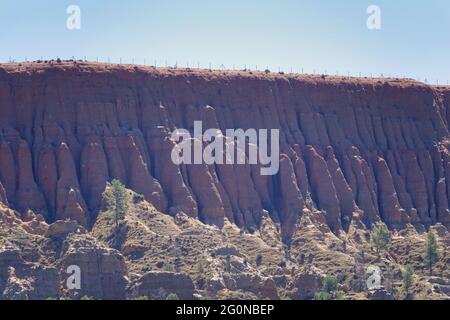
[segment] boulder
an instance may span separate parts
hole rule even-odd
[[[160,299],[164,300],[170,294],[175,294],[182,300],[192,300],[194,296],[194,285],[192,279],[187,274],[168,272],[149,272],[140,277],[135,284],[132,290],[132,295],[137,297],[141,296],[145,296],[151,299]]]
[[[289,285],[292,291],[292,296],[291,294],[292,299],[297,300],[310,300],[314,299],[316,293],[322,289],[322,283],[325,276],[321,272],[317,270],[309,270],[305,272],[297,275],[296,275],[291,284]]]

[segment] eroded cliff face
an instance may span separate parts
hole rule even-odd
[[[29,209],[42,215],[49,222],[71,218],[86,226],[92,226],[102,205],[101,195],[110,179],[118,178],[134,191],[141,194],[160,211],[172,215],[183,212],[204,222],[222,226],[225,218],[243,228],[258,228],[265,211],[281,226],[283,239],[289,242],[299,217],[309,211],[321,214],[334,234],[347,230],[352,221],[359,220],[368,226],[380,220],[392,227],[401,227],[409,223],[425,226],[439,222],[450,227],[449,203],[450,189],[450,154],[449,150],[450,90],[408,81],[307,77],[241,72],[218,72],[183,70],[163,70],[140,67],[65,62],[50,64],[1,65],[0,73],[0,201],[23,214]],[[281,145],[280,172],[275,176],[261,176],[258,166],[224,165],[174,165],[170,156],[173,145],[169,135],[176,128],[192,129],[195,120],[202,120],[204,129],[281,129]]]

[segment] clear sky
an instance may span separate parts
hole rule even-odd
[[[133,57],[136,63],[154,64],[155,59],[159,66],[178,64],[207,67],[211,63],[216,69],[222,64],[229,68],[247,67],[265,69],[267,65],[271,70],[296,71],[327,73],[375,75],[402,75],[435,83],[445,83],[450,80],[450,0],[160,0],[38,0],[0,0],[0,61],[6,61],[11,57],[17,60],[57,57],[66,58],[74,57],[105,61],[109,56],[112,62],[131,62]],[[81,7],[81,30],[69,30],[66,26],[67,15],[66,10],[71,3]],[[381,10],[381,30],[369,30],[365,24],[369,16],[366,12],[368,5],[378,5]]]

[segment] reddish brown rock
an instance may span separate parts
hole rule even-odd
[[[421,221],[419,222],[427,224],[431,223],[431,219],[430,215],[427,190],[424,176],[419,166],[416,154],[413,150],[404,152],[404,160],[406,171],[406,186],[408,191],[411,195],[414,207],[416,209]]]
[[[18,147],[17,154],[18,180],[18,187],[16,195],[16,206],[19,212],[25,212],[25,210],[30,209],[38,213],[46,214],[47,210],[45,202],[42,195],[39,190],[34,178],[31,154],[28,145],[25,141],[21,141]]]
[[[106,152],[106,157],[108,162],[109,174],[112,179],[117,179],[123,182],[127,181],[127,175],[125,171],[125,167],[119,150],[117,142],[118,142],[118,138],[111,136],[107,130],[105,133],[104,141],[103,139],[105,154]]]
[[[142,194],[160,210],[173,215],[182,212],[220,226],[225,217],[243,227],[257,225],[263,208],[275,220],[292,215],[288,212],[280,212],[279,207],[302,207],[301,203],[285,204],[279,194],[279,185],[291,185],[292,167],[296,186],[285,192],[284,198],[297,198],[297,188],[310,211],[323,210],[332,229],[339,227],[340,221],[361,210],[364,222],[368,225],[380,219],[399,226],[407,222],[430,224],[449,221],[448,209],[450,170],[448,151],[450,111],[448,90],[406,80],[379,80],[269,74],[257,72],[206,72],[199,70],[163,69],[83,63],[27,63],[26,67],[10,64],[0,66],[0,182],[4,188],[9,206],[20,211],[30,208],[43,215],[50,222],[56,219],[73,218],[86,225],[95,219],[99,207],[101,192],[107,180],[117,178],[135,191]],[[166,136],[176,128],[192,129],[194,120],[203,120],[204,129],[215,127],[223,132],[227,129],[252,128],[280,129],[282,152],[289,159],[283,159],[282,178],[261,176],[259,166],[236,167],[173,165],[169,158],[171,145]],[[66,152],[58,149],[62,142],[66,144]],[[66,154],[67,161],[60,161],[61,153]],[[313,151],[304,144],[314,145]]]
[[[292,294],[292,299],[297,300],[310,300],[314,299],[316,293],[322,289],[322,283],[325,276],[319,270],[313,269],[308,271],[304,273],[298,274],[288,286],[293,289],[291,290]]]
[[[96,213],[100,208],[102,195],[105,190],[107,181],[109,176],[108,171],[108,166],[104,150],[100,140],[98,137],[90,137],[81,154],[80,182],[82,191],[87,204],[90,211]]]
[[[371,171],[365,159],[360,155],[359,151],[356,147],[352,147],[350,151],[350,165],[355,178],[355,185],[352,189],[358,206],[364,213],[363,221],[368,225],[380,220],[378,209],[376,192],[373,184],[370,182],[371,178],[369,175]]]
[[[39,153],[38,168],[38,182],[46,201],[49,212],[46,215],[47,220],[51,220],[54,218],[56,210],[56,201],[58,174],[58,170],[57,166],[56,157],[53,148],[49,145],[47,145],[42,147]]]
[[[62,143],[59,148],[58,153],[58,176],[56,200],[56,211],[55,220],[61,220],[72,219],[87,227],[89,223],[89,214],[87,210],[87,207],[81,194],[79,184],[75,167],[71,153],[68,147],[65,143]]]
[[[378,157],[378,158],[374,160],[374,169],[377,180],[379,201],[380,205],[380,211],[381,217],[388,225],[396,227],[404,225],[409,222],[409,218],[406,214],[405,210],[401,209],[395,189],[392,177],[388,168],[386,161],[383,159]]]
[[[235,275],[234,280],[236,284],[237,289],[252,292],[262,299],[279,300],[279,297],[276,286],[272,278],[264,278],[260,276],[256,275],[248,274],[242,273],[244,274]]]
[[[250,165],[246,164],[238,165],[240,164],[232,165],[223,164],[223,165],[216,165],[217,174],[218,178],[223,186],[230,202],[233,215],[233,220],[239,227],[254,227],[259,225],[262,214],[262,204],[251,177],[251,170]]]
[[[7,206],[9,206],[9,204],[7,198],[6,192],[2,184],[0,182],[0,202]]]
[[[282,154],[280,158],[280,170],[277,182],[279,193],[274,195],[279,201],[278,213],[282,226],[282,238],[286,241],[288,240],[293,232],[297,221],[300,216],[305,205],[304,200],[299,189],[291,160],[286,155]]]
[[[194,285],[192,280],[189,275],[177,273],[165,272],[149,272],[142,276],[137,282],[135,286],[132,290],[135,297],[140,297],[144,296],[153,299],[165,300],[169,294],[176,294],[180,300],[192,300],[194,297]]]
[[[142,153],[140,148],[136,142],[136,138],[132,135],[128,135],[121,138],[119,147],[124,161],[128,176],[128,180],[127,185],[136,192],[141,194],[159,210],[159,211],[166,212],[167,206],[167,201],[159,182],[151,176],[148,166]]]
[[[198,210],[197,203],[191,191],[186,184],[183,176],[181,172],[181,168],[173,163],[171,159],[171,153],[175,143],[171,141],[164,127],[160,127],[155,129],[149,130],[149,149],[153,155],[157,155],[152,160],[154,167],[155,176],[160,182],[168,199],[168,212],[173,215],[175,215],[179,212],[183,212],[192,217],[198,217]]]
[[[305,157],[312,189],[313,193],[313,197],[319,209],[321,209],[325,211],[327,221],[330,228],[334,233],[341,229],[341,219],[340,204],[337,197],[337,193],[325,160],[320,156],[312,146],[306,146],[305,151]]]
[[[223,226],[223,222],[226,215],[226,208],[217,185],[217,180],[215,175],[207,165],[189,165],[187,169],[190,181],[196,181],[192,185],[192,189],[199,204],[199,215],[202,220],[203,221],[209,224],[213,224]],[[233,221],[233,215],[229,213],[228,217]],[[228,202],[228,198],[224,200]]]
[[[62,255],[59,266],[62,288],[67,291],[66,294],[73,298],[86,296],[101,300],[121,300],[125,299],[125,291],[128,283],[127,278],[127,268],[123,256],[116,250],[104,247],[100,244],[96,243],[95,240],[90,238],[84,239],[72,234],[69,238],[65,240],[65,250]],[[65,284],[70,274],[67,273],[67,268],[74,265],[79,266],[81,274],[81,290],[68,290]]]
[[[50,298],[58,299],[60,296],[59,279],[59,275],[56,268],[43,266],[33,263],[25,261],[21,255],[20,250],[13,248],[0,248],[0,299],[5,300],[44,300]]]
[[[298,185],[302,194],[303,199],[305,199],[310,191],[309,182],[306,167],[303,158],[301,150],[301,148],[298,144],[294,146],[295,153],[294,160],[293,158],[294,169],[297,181],[297,185]]]
[[[338,162],[335,156],[333,148],[330,145],[327,149],[326,156],[327,165],[337,194],[340,206],[341,212],[342,221],[346,226],[351,221],[353,214],[357,209],[353,196],[352,191],[346,180]]]
[[[4,186],[7,197],[10,202],[14,202],[15,198],[15,194],[17,185],[16,178],[16,170],[14,158],[9,144],[3,141],[0,144],[0,180]]]

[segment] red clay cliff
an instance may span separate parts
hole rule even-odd
[[[282,226],[283,234],[287,240],[299,216],[306,209],[322,214],[333,233],[345,230],[356,214],[366,226],[382,220],[395,229],[410,223],[427,226],[439,222],[449,227],[450,170],[449,133],[450,111],[450,88],[434,87],[408,80],[339,78],[331,77],[267,74],[261,72],[161,69],[76,62],[7,64],[0,66],[0,201],[21,213],[30,209],[41,215],[49,222],[70,218],[85,226],[92,225],[102,205],[101,196],[108,181],[117,178],[149,201],[160,211],[173,215],[182,212],[208,223],[222,225],[225,218],[244,228],[259,227],[265,209]],[[202,120],[204,128],[237,129],[281,129],[281,146],[280,173],[275,176],[260,176],[257,166],[221,165],[175,165],[169,160],[173,144],[169,137],[174,128],[191,129],[195,120]]]

